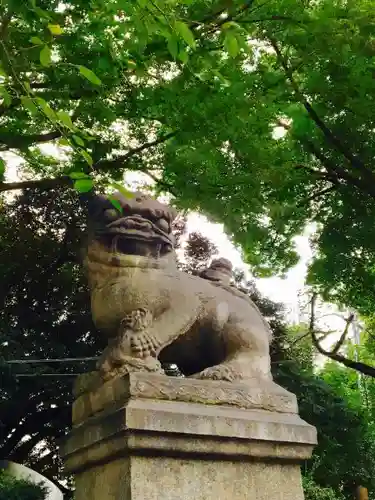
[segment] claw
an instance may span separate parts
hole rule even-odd
[[[130,344],[131,350],[137,357],[144,358],[151,356],[155,356],[160,346],[160,342],[153,336],[150,335],[146,332],[127,332],[126,336],[128,341]]]
[[[229,365],[222,364],[222,365],[213,366],[206,369],[199,373],[192,376],[193,378],[213,380],[222,380],[232,382],[236,380],[240,380],[242,378],[240,373],[233,367]]]

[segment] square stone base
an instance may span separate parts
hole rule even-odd
[[[132,374],[82,392],[77,398],[74,410],[74,427],[63,449],[67,471],[76,475],[76,500],[185,500],[303,500],[300,469],[301,461],[310,457],[316,438],[316,429],[301,420],[295,410],[295,397],[273,384],[274,396],[262,388],[231,384],[227,389],[222,383],[189,379],[169,379],[160,375]],[[278,397],[281,411],[261,408],[265,406],[274,408]],[[223,392],[218,405],[219,388]],[[173,388],[174,400],[168,398]],[[235,394],[241,394],[234,405]],[[206,401],[197,402],[198,396]]]
[[[76,500],[84,500],[185,500],[304,500],[301,482],[300,466],[293,464],[276,464],[243,461],[226,461],[209,459],[201,460],[194,460],[190,458],[150,457],[134,456],[130,458],[119,458],[108,464],[98,465],[87,471],[76,476]]]

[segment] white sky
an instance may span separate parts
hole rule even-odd
[[[308,241],[308,236],[307,235],[296,238],[296,244],[297,250],[301,257],[299,264],[288,272],[285,280],[277,277],[256,280],[257,286],[261,292],[276,302],[282,302],[289,306],[297,306],[298,300],[298,292],[303,288],[306,272],[306,267],[308,262],[311,257],[311,251]],[[198,231],[213,241],[217,246],[219,250],[219,255],[227,258],[232,261],[234,266],[248,271],[248,266],[245,265],[241,257],[241,251],[232,244],[224,232],[223,225],[210,223],[206,217],[196,213],[192,213],[188,219],[188,231]]]

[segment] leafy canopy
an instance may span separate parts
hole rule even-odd
[[[94,183],[121,181],[124,171],[142,172],[157,182],[158,187],[173,194],[179,206],[203,211],[216,220],[225,221],[227,232],[241,245],[246,259],[260,276],[284,271],[298,260],[292,240],[309,223],[316,223],[317,230],[313,240],[316,256],[309,273],[309,280],[327,299],[344,302],[366,313],[373,311],[375,239],[373,232],[375,186],[372,159],[374,155],[374,128],[373,69],[375,25],[372,3],[367,0],[324,0],[320,2],[270,1],[151,0],[67,1],[44,0],[24,2],[4,1],[0,33],[1,77],[0,150],[15,152],[23,158],[22,183],[7,181],[10,166],[5,154],[0,166],[3,177],[0,189],[4,191],[18,187],[47,188],[74,184],[79,191],[89,191]],[[47,154],[42,144],[51,141],[61,149],[62,156]]]
[[[47,489],[39,485],[31,483],[25,480],[17,479],[12,476],[5,471],[0,470],[0,500],[45,500],[47,495]]]

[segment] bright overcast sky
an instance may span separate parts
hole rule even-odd
[[[309,246],[307,235],[296,238],[296,244],[297,250],[301,257],[299,264],[288,272],[286,279],[276,278],[258,279],[256,282],[259,290],[273,300],[278,302],[282,302],[291,307],[297,307],[298,299],[298,293],[303,288],[306,272],[306,266],[311,256],[311,250]],[[188,223],[188,231],[199,231],[214,242],[217,246],[219,250],[219,255],[230,259],[235,267],[247,269],[241,258],[241,252],[230,242],[223,229],[223,225],[210,223],[207,219],[199,214],[193,213],[189,216]]]

